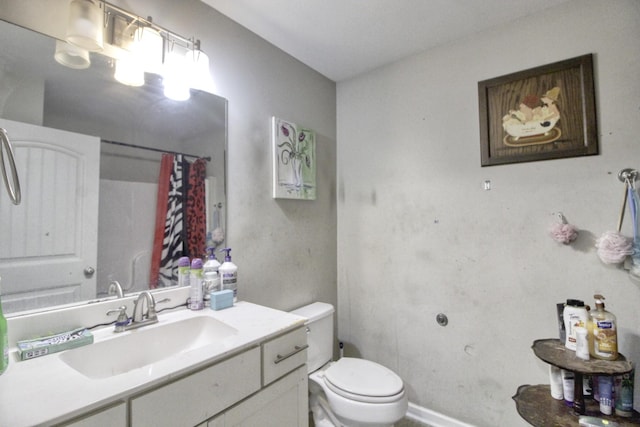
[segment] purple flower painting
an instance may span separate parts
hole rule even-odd
[[[274,169],[273,184],[273,198],[279,198],[309,200],[316,200],[316,187],[315,132],[288,121],[273,117],[272,124],[273,164]]]

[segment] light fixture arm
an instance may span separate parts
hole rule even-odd
[[[107,25],[109,15],[117,15],[117,16],[129,18],[132,21],[127,25],[130,26],[137,23],[140,26],[144,26],[149,27],[159,32],[165,40],[179,43],[188,49],[195,50],[200,50],[200,40],[196,41],[194,37],[188,38],[182,36],[156,24],[152,21],[152,17],[143,18],[106,1],[102,1],[104,6],[105,20],[105,25]]]

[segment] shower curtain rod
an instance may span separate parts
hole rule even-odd
[[[204,157],[190,154],[172,151],[150,147],[148,147],[127,143],[109,140],[101,139],[101,142],[114,145],[125,146],[125,147],[141,149],[145,150],[158,152],[168,154],[183,155],[183,156],[206,160],[207,161],[211,161],[211,157],[209,156]]]

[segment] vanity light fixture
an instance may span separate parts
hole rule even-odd
[[[162,74],[164,90],[164,94],[167,98],[178,101],[184,101],[190,99],[190,78],[193,74],[194,64],[192,60],[192,51],[176,43],[169,42],[164,61]]]
[[[58,63],[73,69],[87,69],[90,65],[90,56],[87,50],[66,42],[67,41],[56,40],[56,46],[54,58]]]
[[[103,49],[104,35],[104,17],[103,6],[101,2],[96,0],[71,0],[69,4],[69,18],[67,26],[66,41],[74,45],[89,51],[100,51]]]
[[[141,26],[134,31],[133,42],[131,49],[134,54],[139,57],[140,62],[145,72],[160,74],[163,60],[163,52],[164,40],[159,31],[148,26]]]
[[[215,90],[213,80],[210,73],[210,63],[208,55],[201,50],[200,49],[200,42],[198,39],[195,44],[195,48],[192,52],[193,58],[193,76],[191,86],[193,88],[213,93]]]
[[[125,49],[122,57],[116,60],[114,78],[121,83],[130,86],[142,86],[145,82],[144,72],[159,73],[162,65],[163,39],[158,31],[148,26],[137,26],[130,39],[123,34],[120,38]],[[132,26],[134,24],[129,24],[125,31]]]
[[[144,85],[145,81],[144,74],[144,70],[140,62],[136,56],[132,54],[129,54],[124,57],[115,61],[115,67],[114,78],[121,83],[128,86],[138,87]]]
[[[70,68],[82,69],[90,66],[89,52],[100,51],[114,59],[114,78],[121,83],[131,86],[142,86],[145,81],[145,72],[162,75],[165,97],[176,100],[187,100],[190,96],[190,87],[213,92],[214,87],[209,68],[209,58],[200,48],[200,40],[188,39],[171,32],[153,23],[151,17],[145,19],[103,0],[70,0],[66,40],[74,50],[71,50],[61,42],[56,44],[56,61]],[[107,46],[103,45],[106,38]]]

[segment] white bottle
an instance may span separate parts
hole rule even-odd
[[[562,369],[561,370],[562,379],[563,385],[563,394],[564,400],[567,406],[573,406],[574,400],[574,396],[575,376],[574,372]]]
[[[565,347],[575,352],[577,339],[576,332],[576,327],[586,328],[588,323],[589,315],[586,309],[583,301],[574,299],[568,299],[563,312],[563,316],[566,332],[566,336]]]
[[[552,397],[557,400],[564,400],[563,385],[563,380],[562,376],[561,369],[553,365],[549,365],[550,390]]]
[[[203,291],[202,283],[203,279],[202,268],[202,260],[199,258],[194,258],[191,263],[190,276],[190,296],[189,309],[194,310],[200,310],[204,308]]]
[[[211,292],[220,290],[220,284],[219,275],[218,271],[221,264],[219,262],[216,258],[214,252],[215,248],[210,246],[207,250],[209,254],[207,260],[203,266],[203,274],[205,285],[204,284],[205,299],[207,299],[207,295]]]
[[[232,248],[225,248],[220,250],[226,252],[225,258],[225,262],[220,266],[218,270],[221,282],[221,290],[229,289],[233,291],[234,301],[235,303],[237,300],[237,272],[238,268],[232,261],[230,253]]]
[[[220,282],[218,272],[220,264],[216,258],[214,252],[215,248],[208,246],[207,250],[209,254],[208,258],[203,267],[203,295],[205,308],[210,306],[211,293],[220,290]]]

